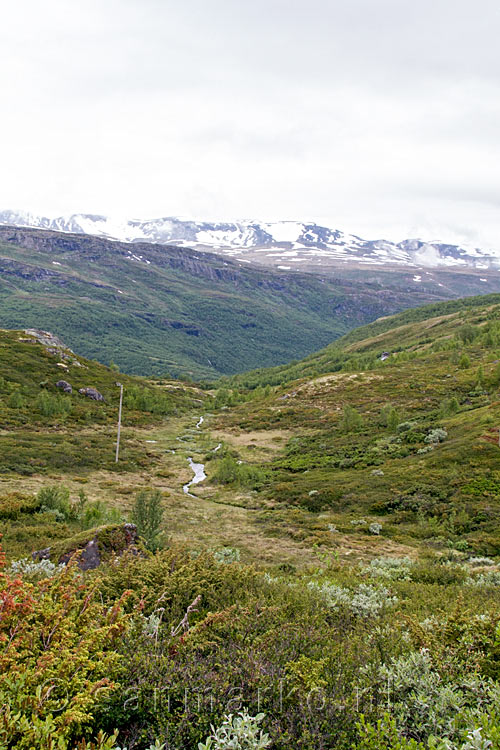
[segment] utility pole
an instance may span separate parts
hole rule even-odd
[[[117,435],[116,450],[115,463],[117,463],[119,458],[120,437],[121,427],[122,408],[123,394],[123,384],[117,382],[116,385],[120,387],[120,396],[119,407],[118,422]]]

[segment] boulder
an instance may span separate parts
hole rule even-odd
[[[56,543],[53,547],[49,547],[32,553],[33,561],[49,559],[58,564],[67,564],[76,555],[78,567],[84,571],[97,568],[101,563],[109,561],[127,552],[134,555],[140,555],[144,554],[135,525],[130,523],[124,523],[104,526],[81,533],[70,539]]]
[[[32,559],[35,561],[47,560],[50,559],[50,555],[51,549],[52,548],[48,547],[41,550],[35,551],[32,554]]]
[[[73,390],[71,384],[64,380],[58,380],[55,385],[66,393],[71,394]]]
[[[85,571],[97,568],[101,563],[101,557],[99,549],[99,545],[97,536],[90,540],[89,540],[81,550],[78,559],[78,565],[81,570]],[[75,552],[70,550],[59,557],[58,564],[67,564]]]
[[[93,387],[87,387],[79,389],[79,393],[92,399],[98,401],[104,401],[105,399],[99,391]]]

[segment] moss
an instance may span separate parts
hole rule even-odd
[[[95,539],[98,544],[99,554],[103,562],[107,561],[113,555],[122,553],[130,544],[128,537],[127,531],[124,524],[109,524],[84,531],[79,533],[74,536],[56,543],[50,548],[50,559],[54,562],[58,562],[63,556],[83,549],[91,541]]]

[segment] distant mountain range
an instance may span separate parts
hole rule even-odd
[[[98,236],[129,243],[142,242],[169,244],[201,250],[207,250],[232,257],[242,262],[252,262],[276,267],[282,270],[321,271],[350,265],[370,267],[383,265],[410,266],[417,268],[443,268],[488,270],[500,268],[500,255],[478,249],[440,242],[425,242],[418,239],[408,239],[398,243],[384,240],[366,240],[354,235],[313,223],[287,221],[270,223],[249,221],[230,223],[197,222],[170,217],[142,221],[138,220],[116,221],[108,217],[90,214],[75,214],[67,217],[49,218],[17,211],[0,211],[0,224],[27,227]]]

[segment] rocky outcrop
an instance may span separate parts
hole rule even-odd
[[[33,338],[48,349],[50,353],[59,354],[61,350],[71,351],[62,341],[60,338],[50,332],[39,329],[25,329],[25,333]]]
[[[66,393],[71,394],[73,390],[71,384],[64,380],[58,380],[55,385]]]
[[[139,538],[136,525],[129,523],[115,525],[110,525],[84,532],[68,540],[32,553],[33,561],[49,559],[58,564],[66,564],[74,557],[77,561],[78,567],[84,571],[94,569],[103,563],[120,556],[127,552],[138,556],[141,552]]]
[[[83,387],[85,388],[80,388],[78,392],[82,395],[94,400],[104,402],[105,400],[102,394],[98,390],[93,387]]]

